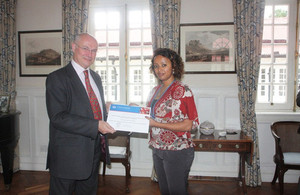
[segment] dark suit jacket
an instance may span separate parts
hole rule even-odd
[[[300,90],[297,95],[296,102],[297,106],[300,107]]]
[[[94,119],[93,113],[86,90],[71,63],[68,64],[68,65],[60,69],[49,74],[46,81],[46,100],[47,110],[50,121],[50,130],[47,163],[46,168],[50,168],[50,173],[54,176],[62,178],[79,180],[88,178],[92,171],[92,167],[95,149],[100,152],[100,134],[98,131],[98,120]],[[103,106],[104,121],[107,117],[107,113],[104,100],[102,82],[100,77],[98,74],[91,70],[91,74],[99,90],[103,104]],[[106,159],[107,163],[110,164],[108,145],[106,145],[107,152]]]

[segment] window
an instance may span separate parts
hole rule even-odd
[[[259,75],[257,94],[257,104],[256,106],[257,110],[293,110],[295,92],[294,88],[295,68],[295,56],[296,24],[296,16],[297,8],[296,1],[292,0],[266,0],[264,18],[264,22],[261,57],[261,63]]]
[[[146,102],[149,92],[155,85],[156,80],[152,73],[150,73],[149,69],[153,52],[152,45],[150,15],[148,1],[124,1],[126,0],[110,1],[96,0],[90,2],[89,32],[95,36],[99,43],[98,51],[93,69],[102,76],[103,84],[105,91],[105,99],[112,102],[124,104],[132,103],[136,103],[140,105]]]

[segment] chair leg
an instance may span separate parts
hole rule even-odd
[[[130,169],[131,167],[129,162],[124,163],[126,162],[122,163],[123,164],[125,168],[126,180],[126,193],[129,193],[130,191],[129,187],[131,174],[130,173]]]
[[[282,168],[279,172],[279,181],[280,191],[280,195],[283,195],[284,189],[284,175],[287,170],[283,169]]]
[[[276,166],[273,179],[271,183],[273,186],[275,184],[278,177],[279,167],[277,164]]]
[[[131,166],[129,162],[128,162],[126,167],[126,171],[129,179],[131,177],[130,170],[131,170]]]
[[[297,191],[297,195],[300,195],[300,176],[298,180]]]
[[[102,175],[105,176],[106,168],[106,162],[103,162],[103,171]]]

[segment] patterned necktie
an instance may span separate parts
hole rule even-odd
[[[93,111],[94,117],[95,119],[102,120],[102,116],[101,111],[99,104],[99,103],[95,94],[90,84],[89,76],[88,71],[89,70],[85,70],[84,73],[85,77],[85,81],[86,87],[90,101],[91,106]]]
[[[101,109],[99,105],[99,103],[95,94],[90,84],[89,76],[88,71],[89,70],[85,70],[84,73],[85,77],[85,81],[86,87],[90,101],[91,106],[93,111],[94,117],[94,119],[101,120],[102,120],[102,116]],[[105,159],[106,155],[105,138],[104,136],[100,136],[101,138],[101,153],[102,151],[101,158],[104,159]]]

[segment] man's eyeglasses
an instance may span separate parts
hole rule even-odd
[[[92,50],[87,47],[82,47],[80,46],[76,43],[75,42],[76,46],[77,46],[85,52],[91,53],[90,52],[94,54],[98,53],[97,52],[97,49],[92,49]]]

